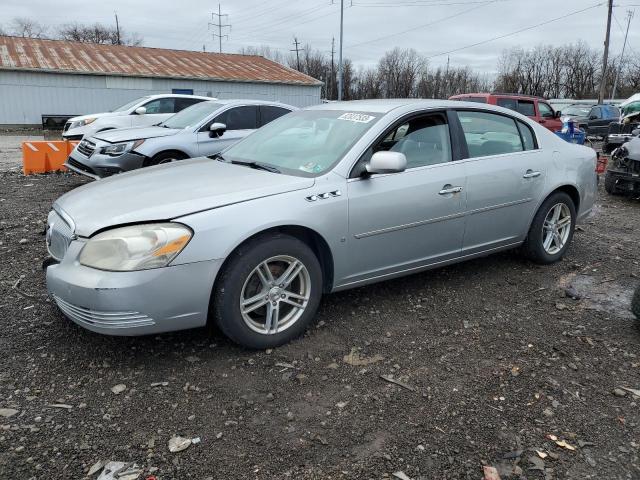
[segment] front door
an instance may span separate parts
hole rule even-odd
[[[372,278],[380,279],[398,272],[403,272],[455,258],[460,252],[464,228],[463,210],[465,179],[464,166],[453,161],[449,130],[445,114],[434,113],[415,117],[396,126],[365,154],[356,167],[356,172],[375,151],[388,150],[404,153],[407,158],[407,170],[400,173],[365,176],[350,179],[348,183],[349,213],[349,230],[348,245],[350,274],[340,283],[349,284]]]
[[[469,160],[465,160],[467,177],[466,222],[462,254],[469,255],[517,243],[523,240],[544,188],[547,168],[544,153],[538,149],[533,130],[523,122],[506,115],[480,111],[459,111],[458,115],[468,148]]]
[[[157,98],[146,103],[142,106],[146,109],[146,114],[140,115],[134,112],[130,115],[132,127],[140,127],[156,125],[172,116],[175,112],[175,98]]]
[[[551,131],[554,132],[562,129],[562,121],[556,117],[556,113],[548,103],[542,101],[538,101],[538,105],[539,115],[538,122],[545,127]]]
[[[223,112],[202,127],[198,133],[198,151],[201,156],[209,156],[220,152],[229,146],[237,142],[253,131],[257,128],[258,114],[258,106],[240,106],[233,107]],[[221,137],[211,137],[209,129],[212,123],[222,123],[226,125],[227,129]]]

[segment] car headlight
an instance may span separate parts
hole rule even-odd
[[[105,147],[102,149],[102,153],[112,156],[118,156],[122,154],[130,151],[136,148],[144,143],[145,139],[140,139],[138,140],[113,144]]]
[[[102,270],[117,271],[134,271],[165,267],[182,251],[192,237],[193,231],[184,225],[176,223],[155,223],[129,226],[117,228],[100,233],[87,241],[80,254],[79,260],[82,265]]]
[[[88,118],[82,120],[76,121],[71,124],[70,128],[77,128],[85,126],[90,124],[94,122],[97,118]]]

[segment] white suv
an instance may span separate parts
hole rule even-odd
[[[67,140],[77,140],[101,131],[120,128],[140,127],[154,125],[167,119],[174,114],[194,104],[208,100],[215,100],[215,98],[200,96],[172,94],[146,96],[127,103],[109,112],[85,115],[72,118],[65,124],[62,136]]]

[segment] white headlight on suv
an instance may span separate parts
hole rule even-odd
[[[118,156],[124,153],[131,151],[139,146],[144,143],[144,139],[137,140],[109,145],[102,148],[102,153],[112,156]]]
[[[80,254],[79,260],[82,265],[102,270],[117,271],[134,271],[165,267],[178,255],[187,244],[193,235],[192,231],[184,225],[176,223],[157,223],[130,226],[117,228],[100,233],[87,241]]]

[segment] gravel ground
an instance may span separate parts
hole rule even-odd
[[[578,230],[566,260],[547,268],[533,265],[512,252],[325,297],[316,324],[305,337],[273,351],[252,352],[240,349],[218,335],[199,330],[142,338],[109,338],[85,331],[64,318],[47,298],[41,263],[46,254],[43,236],[46,215],[54,198],[85,182],[77,176],[58,174],[24,177],[15,171],[0,173],[0,259],[0,320],[0,479],[81,479],[98,460],[135,462],[160,479],[380,479],[401,471],[411,479],[481,479],[483,464],[497,467],[502,479],[640,479],[640,397],[623,388],[640,389],[640,332],[628,309],[631,293],[640,276],[640,201],[602,195],[595,216]],[[170,453],[167,442],[175,435],[201,440],[178,453]]]

